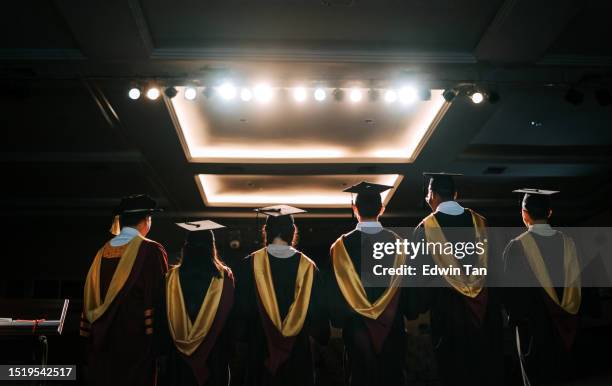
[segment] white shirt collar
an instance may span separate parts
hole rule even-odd
[[[110,241],[110,245],[116,247],[124,245],[131,241],[135,236],[139,235],[139,231],[134,228],[126,226],[122,228],[120,234],[116,236]]]
[[[296,249],[288,245],[280,244],[269,244],[266,248],[269,255],[278,258],[288,258],[292,256],[296,253],[299,253]]]
[[[548,237],[555,235],[558,232],[552,228],[549,224],[533,224],[529,226],[529,231],[541,236]]]
[[[462,206],[455,201],[443,201],[445,202],[440,203],[437,208],[435,212],[440,212],[449,215],[455,216],[463,214],[465,210]]]
[[[381,223],[377,221],[363,221],[365,222],[360,222],[357,224],[355,229],[359,231],[363,232],[367,234],[375,234],[380,232],[384,229],[383,228]]]

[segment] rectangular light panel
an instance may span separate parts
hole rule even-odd
[[[223,175],[201,174],[196,176],[196,182],[207,207],[256,207],[277,204],[287,204],[307,208],[335,208],[350,207],[351,201],[351,194],[342,192],[345,188],[364,180],[370,182],[394,186],[392,189],[382,194],[384,205],[388,202],[401,182],[402,176],[396,174],[368,175],[282,175],[275,176],[261,175]]]
[[[184,87],[177,87],[179,94],[166,102],[187,158],[190,162],[207,163],[323,163],[333,162],[354,163],[404,163],[413,162],[446,111],[448,104],[442,96],[442,90],[431,90],[431,100],[404,104],[400,101],[386,103],[382,94],[376,102],[367,99],[367,90],[363,88],[364,98],[355,104],[349,100],[348,93],[342,101],[335,101],[331,95],[332,89],[327,89],[328,95],[326,101],[318,102],[312,98],[313,89],[307,89],[308,99],[301,103],[295,102],[289,90],[275,89],[273,99],[266,103],[253,100],[245,102],[237,96],[232,100],[225,100],[215,93],[209,98],[203,96],[199,88],[197,100],[191,101],[184,98]]]

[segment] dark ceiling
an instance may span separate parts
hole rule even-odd
[[[600,106],[592,95],[599,88],[612,89],[612,35],[608,26],[612,5],[609,1],[530,0],[411,0],[245,1],[77,0],[31,1],[4,3],[0,15],[0,129],[0,167],[3,175],[0,208],[5,216],[55,216],[108,218],[118,197],[132,192],[148,192],[167,208],[166,218],[251,216],[249,209],[205,208],[193,179],[194,174],[355,174],[398,173],[406,176],[388,206],[387,217],[395,223],[412,227],[423,213],[420,172],[444,170],[466,173],[459,183],[464,202],[500,224],[517,224],[516,198],[509,191],[520,186],[559,189],[557,218],[576,225],[610,209],[612,154],[612,106]],[[389,81],[408,78],[436,88],[452,87],[459,83],[472,82],[496,89],[502,97],[499,103],[476,105],[457,97],[414,164],[188,164],[164,102],[127,99],[126,91],[132,80],[184,81],[197,79],[205,83],[227,74],[242,78],[264,73],[288,81],[295,79],[323,80],[333,84],[355,79]],[[575,107],[564,100],[564,94],[572,85],[585,94],[584,104]],[[313,210],[314,214],[332,215],[349,220],[348,210]]]

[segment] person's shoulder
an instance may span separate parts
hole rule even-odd
[[[141,245],[141,248],[145,248],[147,251],[154,252],[158,252],[163,254],[167,254],[165,249],[162,244],[156,241],[150,239],[144,238]]]
[[[352,230],[351,232],[345,233],[339,236],[332,244],[330,248],[330,252],[332,250],[340,244],[340,243],[344,243],[347,238],[353,237],[355,237],[350,235],[353,235],[355,232],[359,232],[356,230]]]
[[[266,249],[267,248],[261,248],[252,252],[246,256],[241,260],[241,263],[249,263],[253,259],[256,254]]]
[[[465,209],[464,214],[472,215],[481,220],[486,222],[486,217],[474,210],[469,208],[463,208]]]
[[[352,239],[360,237],[360,236],[362,232],[356,229],[354,229],[349,232],[342,235],[338,238],[338,240],[345,239],[351,240]]]
[[[506,246],[503,253],[504,255],[505,256],[521,254],[518,252],[522,251],[522,249],[521,238],[525,236],[527,232],[526,232],[510,240]]]
[[[318,270],[317,264],[311,258],[301,251],[299,251],[295,254],[297,254],[304,258],[309,264],[313,266],[315,270]]]
[[[380,236],[381,236],[394,239],[400,237],[395,232],[390,229],[384,227],[380,234]]]
[[[239,270],[244,269],[246,267],[251,265],[255,254],[258,251],[255,251],[247,255],[241,259],[239,261],[236,268]]]
[[[422,234],[424,231],[424,224],[427,217],[425,218],[424,218],[414,227],[413,234],[414,235]]]

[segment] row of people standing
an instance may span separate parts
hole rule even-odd
[[[292,215],[300,210],[282,205],[262,210],[268,215],[263,231],[265,247],[251,254],[232,272],[217,255],[213,230],[219,226],[209,220],[180,224],[189,230],[180,265],[167,271],[167,257],[162,245],[145,238],[151,226],[151,216],[157,209],[154,201],[145,196],[132,196],[123,200],[118,212],[123,229],[96,254],[86,281],[81,334],[89,338],[89,383],[99,385],[155,385],[158,356],[170,353],[164,367],[173,385],[228,385],[231,373],[228,366],[235,341],[247,342],[244,379],[232,379],[232,385],[311,385],[316,383],[312,351],[312,339],[323,345],[329,340],[331,326],[341,329],[344,346],[343,370],[346,385],[405,385],[405,319],[412,319],[427,311],[431,312],[432,339],[442,385],[487,385],[504,383],[501,304],[506,303],[513,323],[523,323],[537,316],[536,342],[562,341],[568,331],[557,328],[556,318],[576,319],[581,299],[574,299],[573,308],[566,308],[565,293],[555,298],[543,288],[532,299],[522,299],[520,294],[503,295],[481,283],[467,291],[449,281],[450,286],[431,288],[409,288],[392,285],[384,287],[363,286],[360,277],[362,243],[369,238],[395,240],[398,236],[382,226],[378,220],[384,211],[380,194],[390,187],[363,182],[346,190],[356,194],[353,209],[359,223],[353,231],[341,236],[331,247],[329,259],[317,265],[295,246],[297,230]],[[452,176],[440,173],[429,178],[427,201],[433,212],[416,227],[415,237],[432,238],[431,227],[463,227],[474,231],[485,226],[485,219],[475,212],[461,207],[455,200],[457,194]],[[524,196],[522,212],[530,233],[545,227],[551,210],[547,197],[532,189]],[[542,364],[521,362],[525,377],[532,373],[531,384],[551,381],[561,373],[558,366],[541,372]],[[531,252],[512,242],[508,249],[513,269],[525,268]],[[546,350],[554,350],[555,359],[569,352],[570,345],[538,346],[539,360],[547,360]],[[540,240],[540,234],[530,235],[541,246],[553,239]],[[439,264],[440,255],[421,256]],[[546,256],[548,247],[536,252]],[[555,312],[542,312],[546,306]]]

